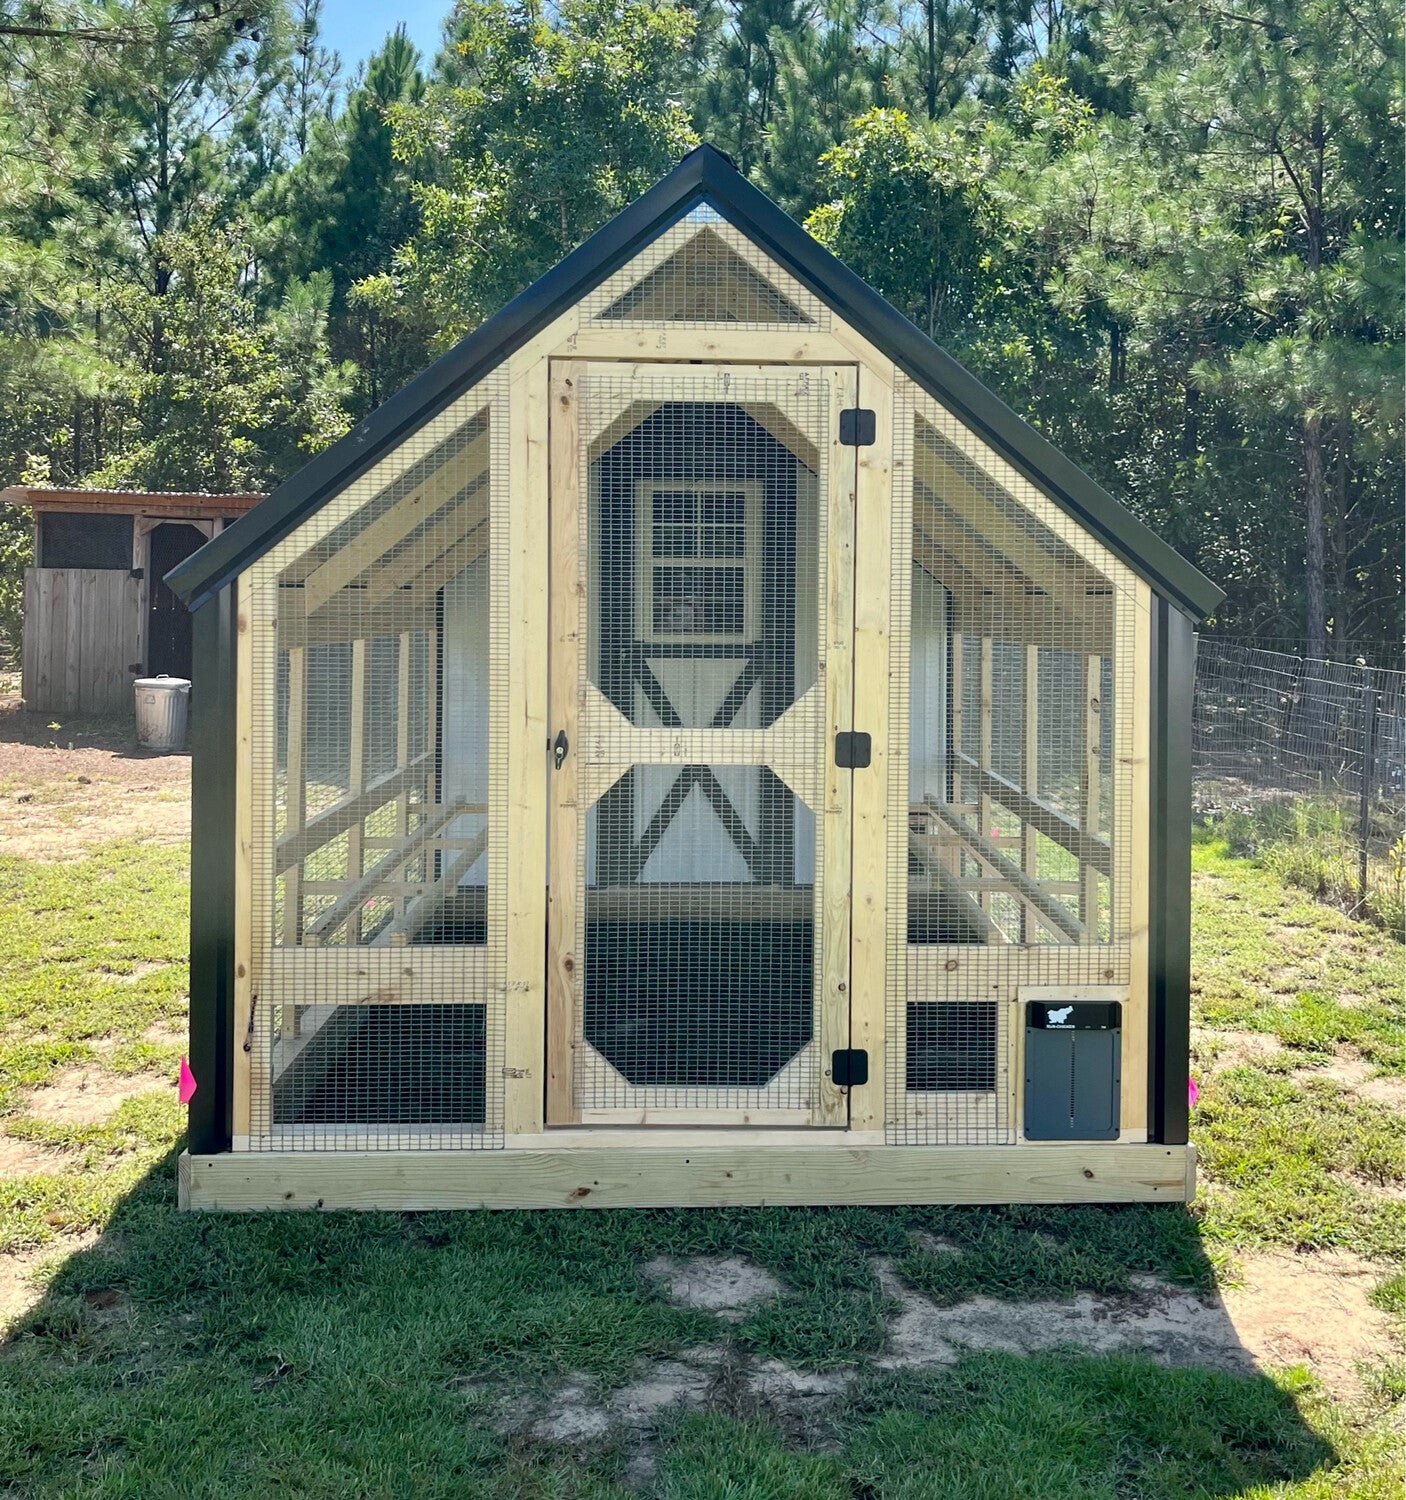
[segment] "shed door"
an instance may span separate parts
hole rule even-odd
[[[551,607],[548,1123],[845,1125],[846,1097],[829,1079],[832,1052],[849,1044],[850,779],[835,763],[835,734],[851,728],[855,448],[839,445],[839,412],[856,404],[856,367],[618,364],[553,362],[550,407]]]

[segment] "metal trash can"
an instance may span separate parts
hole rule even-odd
[[[161,674],[153,678],[140,678],[135,681],[137,743],[144,748],[176,752],[183,748],[186,736],[188,701],[191,684],[189,680]]]

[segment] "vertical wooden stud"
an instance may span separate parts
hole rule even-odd
[[[1114,734],[1114,813],[1111,840],[1114,851],[1113,907],[1115,931],[1121,908],[1127,925],[1130,970],[1129,1001],[1123,1019],[1121,1140],[1145,1141],[1148,1121],[1148,1083],[1150,891],[1151,809],[1150,761],[1153,701],[1151,590],[1148,584],[1136,579],[1117,591],[1115,609],[1115,652],[1130,653],[1129,671],[1115,671]],[[1126,888],[1119,892],[1120,877]]]
[[[875,443],[857,449],[854,597],[854,725],[871,736],[871,765],[853,776],[851,955],[851,1045],[868,1053],[869,1083],[850,1091],[850,1129],[880,1131],[886,1125],[886,1038],[888,921],[903,921],[902,913],[888,913],[890,726],[890,595],[892,576],[892,500],[894,452],[892,367],[860,367],[859,401],[876,412]]]
[[[366,774],[366,707],[368,664],[367,643],[365,639],[355,639],[351,647],[349,793],[353,797],[365,790]],[[363,846],[364,818],[358,817],[348,830],[348,879],[355,884],[364,872]],[[346,930],[348,943],[359,944],[361,940],[359,911],[348,922]]]
[[[1024,653],[1022,775],[1023,786],[1028,798],[1039,799],[1039,645],[1027,645]],[[1021,827],[1021,868],[1032,879],[1038,879],[1038,852],[1037,829],[1027,821]],[[1023,945],[1036,941],[1037,925],[1027,905],[1021,904],[1020,939]]]
[[[575,1084],[576,1027],[584,957],[578,940],[582,922],[579,861],[584,819],[578,800],[579,728],[584,642],[581,638],[585,581],[582,575],[582,475],[580,465],[580,384],[584,367],[574,360],[552,364],[550,390],[550,706],[548,737],[562,736],[577,749],[550,772],[549,927],[547,962],[547,1122],[554,1125],[573,1124],[581,1119]]]
[[[303,829],[305,821],[306,795],[305,738],[307,686],[306,647],[297,646],[288,650],[288,690],[284,834],[295,835]],[[284,945],[291,947],[302,940],[302,886],[303,863],[300,859],[285,872],[282,921]],[[285,1013],[284,1035],[296,1034],[296,1019]]]
[[[828,418],[827,493],[816,498],[826,506],[826,591],[819,628],[825,644],[825,692],[826,718],[822,807],[816,809],[818,825],[823,826],[823,870],[816,871],[822,929],[819,1086],[814,1119],[818,1125],[841,1126],[848,1121],[849,1097],[831,1080],[829,1062],[833,1050],[850,1046],[851,888],[852,787],[856,776],[869,774],[835,766],[836,734],[851,728],[854,705],[853,653],[856,450],[839,442],[840,412],[857,404],[857,382],[854,367],[837,367],[828,372],[830,399]]]
[[[507,556],[507,607],[510,619],[506,753],[506,809],[509,844],[505,970],[505,1037],[503,1075],[504,1131],[510,1135],[542,1132],[545,1074],[544,1013],[544,961],[546,925],[548,587],[548,366],[545,359],[528,359],[511,367],[509,399],[509,548]]]
[[[1081,808],[1082,826],[1085,832],[1097,835],[1100,829],[1102,705],[1102,657],[1091,654],[1085,658],[1084,707],[1085,724]],[[1099,930],[1099,875],[1091,864],[1080,863],[1080,918],[1090,936],[1088,941],[1097,942]]]
[[[979,701],[978,766],[983,773],[991,770],[993,735],[993,642],[991,636],[982,636],[979,650]],[[978,776],[977,815],[978,830],[983,837],[992,837],[992,800],[987,792],[985,779]],[[980,904],[983,910],[989,913],[992,905],[990,894],[983,890],[980,895]]]
[[[253,1049],[261,1044],[254,1027],[253,810],[253,644],[252,640],[253,592],[251,576],[247,572],[239,577],[236,617],[235,736],[234,1004],[231,1130],[234,1148],[247,1148],[250,1134]]]

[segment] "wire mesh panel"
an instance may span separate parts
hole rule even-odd
[[[577,709],[572,783],[578,822],[554,824],[554,839],[575,841],[553,857],[554,881],[572,882],[566,906],[553,894],[553,947],[581,958],[570,974],[573,1115],[584,1120],[762,1119],[809,1124],[820,1087],[826,850],[822,806],[827,740],[829,445],[836,384],[823,372],[777,370],[773,378],[715,370],[669,377],[591,365],[579,381],[575,463],[579,491],[570,565],[578,578],[574,699]]]
[[[1216,824],[1235,850],[1288,861],[1291,852],[1297,868],[1314,872],[1307,883],[1320,895],[1350,910],[1389,915],[1399,910],[1406,811],[1406,679],[1399,670],[1286,655],[1204,635],[1197,647],[1193,751],[1193,809],[1198,817]]]
[[[893,1141],[923,1143],[1006,1141],[1015,1132],[1015,1008],[1022,986],[1106,987],[1128,984],[1131,875],[1128,817],[1132,792],[1135,600],[1129,572],[1024,479],[999,463],[957,420],[904,380],[896,391],[891,656],[887,1132]]]
[[[253,1004],[247,1021],[250,1085],[248,1146],[274,1149],[475,1146],[501,1143],[503,903],[507,837],[502,811],[506,671],[507,408],[494,381],[457,404],[263,557],[249,575]]]
[[[695,326],[805,327],[829,327],[829,310],[819,300],[756,248],[752,241],[733,228],[715,209],[702,204],[652,242],[644,252],[590,295],[584,306],[585,317],[609,324],[648,325],[686,322]]]

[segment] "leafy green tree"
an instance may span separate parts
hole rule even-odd
[[[1128,118],[1100,117],[1069,150],[1031,133],[1009,156],[1004,195],[1013,220],[1050,247],[1056,265],[1049,284],[1058,304],[1106,320],[1122,351],[1180,369],[1186,447],[1199,450],[1207,397],[1238,411],[1242,429],[1298,451],[1297,493],[1297,514],[1302,633],[1313,655],[1354,634],[1399,634],[1399,604],[1389,620],[1377,612],[1382,598],[1399,592],[1399,564],[1388,581],[1380,575],[1384,526],[1400,555],[1399,481],[1384,494],[1350,479],[1359,463],[1374,473],[1385,448],[1399,450],[1401,404],[1402,162],[1401,24],[1397,9],[1373,0],[1346,25],[1340,7],[1309,0],[1290,9],[1261,2],[1224,11],[1183,0],[1164,0],[1156,7],[1113,13],[1098,28],[1110,79],[1131,98]],[[1339,544],[1336,598],[1328,600],[1330,546]],[[1336,466],[1342,477],[1337,491],[1327,476]]]
[[[341,112],[318,123],[306,154],[276,184],[266,204],[267,221],[261,233],[265,268],[275,289],[323,270],[331,276],[329,343],[335,357],[352,361],[357,371],[353,406],[360,413],[375,405],[424,365],[428,350],[427,331],[389,273],[396,250],[413,235],[419,217],[412,198],[413,168],[394,159],[390,110],[397,105],[420,103],[425,87],[418,54],[402,26],[393,31],[352,84]]]
[[[973,142],[961,127],[943,130],[915,125],[902,110],[873,110],[855,121],[848,139],[823,155],[821,187],[828,199],[807,218],[807,229],[936,340],[954,332],[972,309],[981,250],[974,211],[979,185]]]
[[[158,489],[250,490],[270,487],[347,429],[341,401],[348,376],[329,361],[326,350],[326,320],[331,288],[325,271],[290,285],[277,309],[264,315],[247,279],[251,250],[236,228],[220,228],[207,217],[166,235],[156,248],[172,273],[163,292],[128,285],[117,297],[117,311],[137,356],[128,366],[113,402],[122,437],[112,457],[88,478],[92,483]],[[160,321],[159,357],[149,363],[140,357],[152,344],[151,326]]]
[[[445,75],[430,85],[422,101],[392,108],[396,155],[404,163],[440,162],[437,175],[414,186],[421,224],[398,258],[398,273],[434,323],[438,345],[450,343],[493,311],[664,174],[695,141],[679,99],[681,65],[692,30],[692,18],[671,6],[606,0],[565,0],[548,23],[535,7],[490,0],[469,0],[457,10],[452,58]]]

